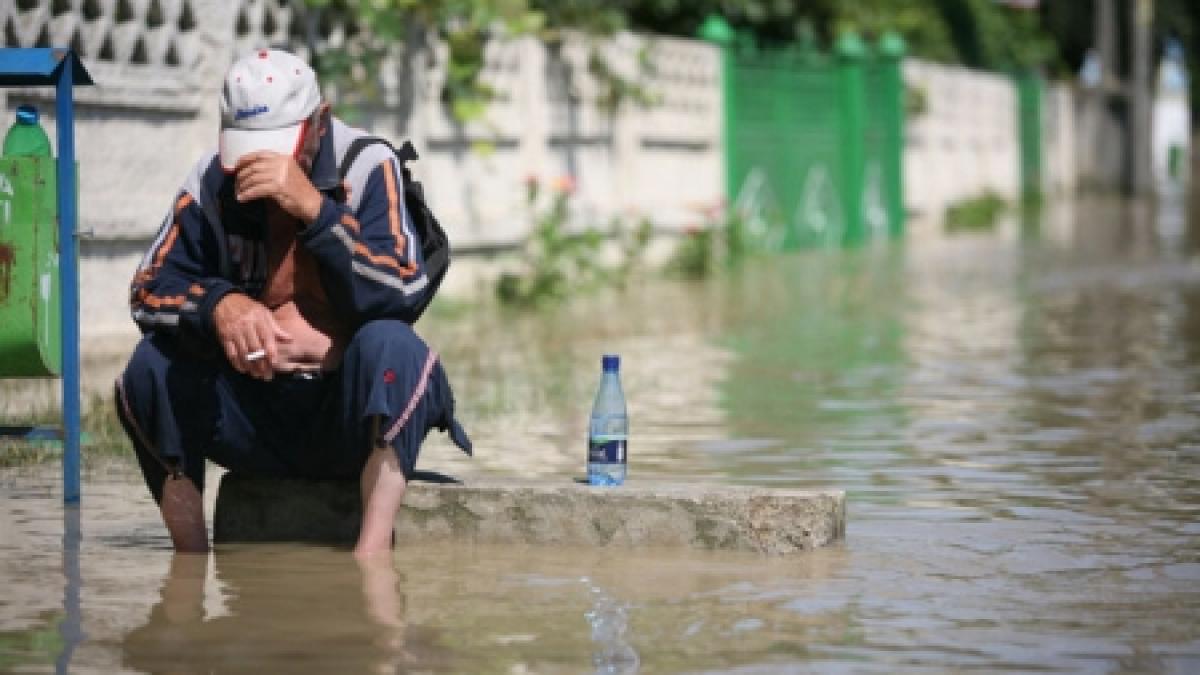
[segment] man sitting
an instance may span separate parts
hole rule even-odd
[[[321,99],[314,71],[298,57],[278,50],[259,50],[232,64],[222,89],[220,147],[197,162],[134,277],[131,289],[132,315],[145,334],[117,383],[117,407],[177,551],[207,551],[208,543],[201,498],[206,458],[241,473],[317,478],[360,478],[364,512],[355,552],[361,556],[390,550],[392,525],[424,438],[430,428],[443,429],[468,454],[471,443],[455,419],[453,394],[439,358],[410,328],[433,292],[403,198],[401,167],[386,144],[367,145],[341,176],[339,168],[352,140],[363,135],[330,115],[330,105]]]

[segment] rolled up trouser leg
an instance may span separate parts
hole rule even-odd
[[[450,432],[453,442],[469,454],[472,445],[454,415],[454,397],[444,369],[437,356],[406,323],[395,320],[378,320],[367,323],[359,329],[347,347],[339,373],[339,402],[342,408],[343,437],[354,437],[362,455],[353,459],[360,471],[375,440],[369,437],[373,418],[380,418],[379,432],[396,453],[406,479],[413,475],[422,443],[429,430],[435,428]]]
[[[144,478],[156,502],[161,503],[164,479],[169,475],[187,475],[202,491],[204,483],[204,444],[213,434],[213,368],[205,363],[181,356],[166,339],[147,336],[141,340],[116,383],[115,401],[119,418],[134,447]]]

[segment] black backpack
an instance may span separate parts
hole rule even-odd
[[[421,315],[436,294],[450,264],[450,244],[447,236],[425,201],[421,184],[413,179],[406,163],[420,158],[411,142],[405,141],[400,149],[396,150],[387,140],[378,137],[364,136],[352,141],[339,167],[339,176],[343,178],[361,151],[369,145],[377,143],[387,146],[398,159],[402,174],[405,205],[418,238],[430,287],[421,304],[414,308],[413,323]]]

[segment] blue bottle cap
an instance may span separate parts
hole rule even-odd
[[[602,367],[604,372],[615,372],[619,370],[620,359],[619,355],[607,354],[602,357]]]
[[[39,114],[37,108],[31,105],[22,105],[17,108],[16,115],[16,119],[18,123],[26,125],[36,125],[39,121]]]

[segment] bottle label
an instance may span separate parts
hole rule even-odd
[[[594,438],[589,441],[588,461],[594,463],[623,463],[627,461],[626,440],[609,440],[602,438]]]

